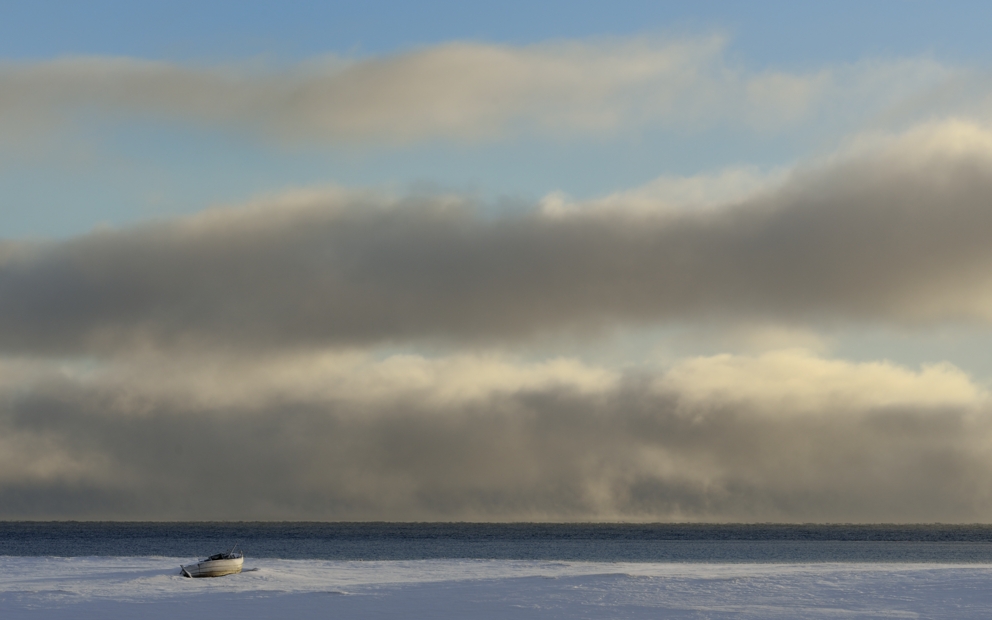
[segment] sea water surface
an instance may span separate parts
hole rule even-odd
[[[0,556],[83,557],[202,557],[237,545],[249,558],[308,559],[353,561],[473,559],[605,562],[754,563],[992,563],[992,525],[640,524],[462,523],[154,522],[0,522]]]

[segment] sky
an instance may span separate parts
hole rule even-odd
[[[992,518],[992,200],[992,55],[983,37],[992,9],[984,3],[887,2],[339,3],[1,3],[0,40],[0,519],[857,522],[990,522]]]

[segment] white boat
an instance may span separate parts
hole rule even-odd
[[[193,578],[204,577],[217,577],[241,572],[243,564],[244,556],[243,552],[235,553],[233,549],[227,553],[219,553],[211,556],[194,564],[186,565],[181,565],[181,569],[182,575]]]

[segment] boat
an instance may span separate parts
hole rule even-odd
[[[237,552],[233,549],[229,552],[215,554],[194,564],[186,565],[181,565],[181,574],[186,577],[194,578],[207,577],[217,577],[241,572],[244,558],[244,552]]]

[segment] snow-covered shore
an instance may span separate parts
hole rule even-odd
[[[24,618],[172,618],[189,614],[223,618],[543,618],[986,618],[992,615],[992,565],[878,564],[675,564],[449,560],[362,562],[247,559],[245,573],[222,578],[191,580],[179,576],[178,564],[191,558],[45,558],[0,556],[0,617],[9,620]]]

